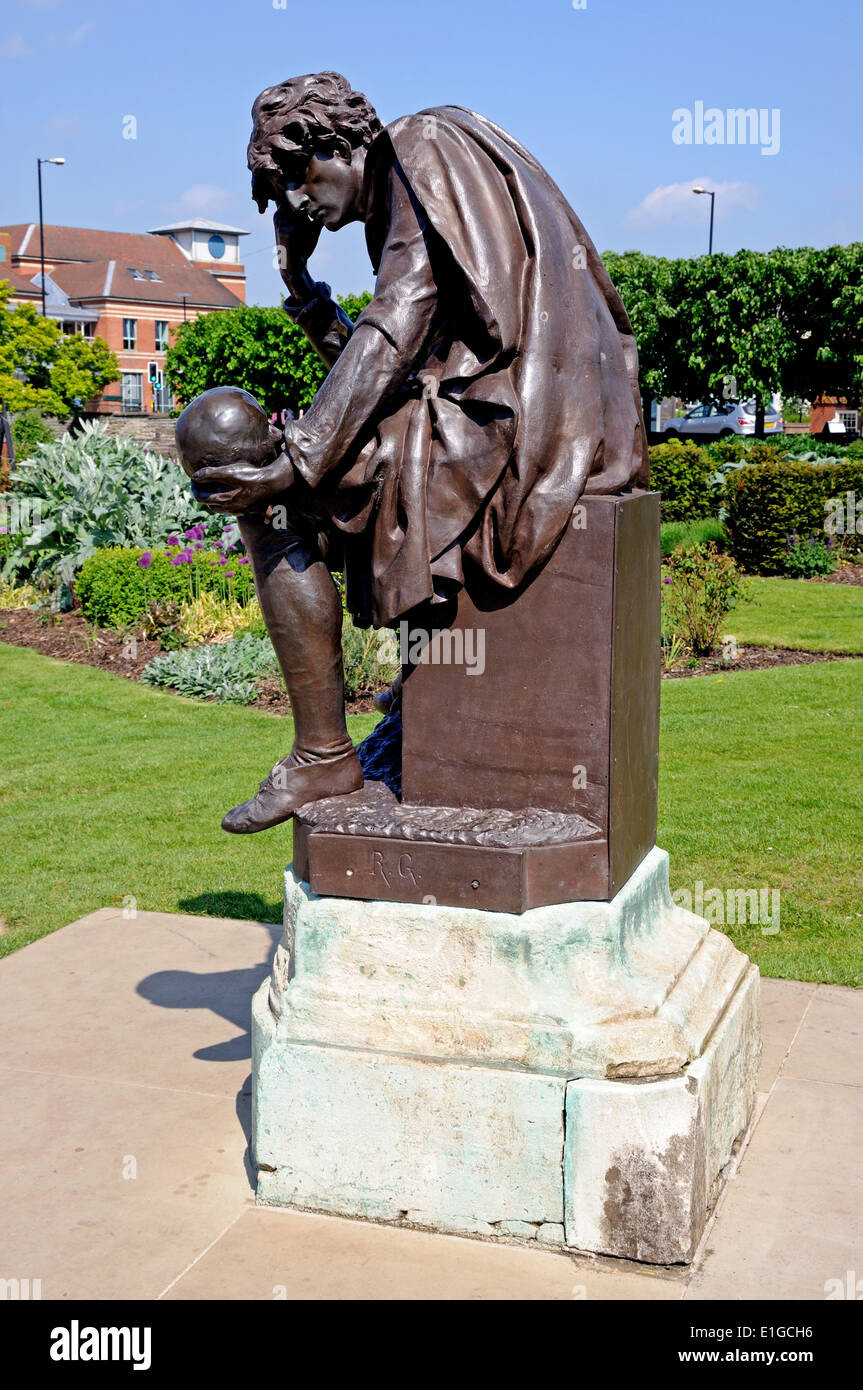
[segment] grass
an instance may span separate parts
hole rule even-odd
[[[741,642],[772,647],[784,647],[817,651],[836,651],[857,654],[863,653],[863,586],[816,583],[784,578],[755,577],[748,580],[752,600],[734,609],[723,626],[723,630],[732,634]]]
[[[670,555],[675,548],[682,545],[688,547],[713,541],[721,549],[725,549],[725,535],[722,523],[715,516],[689,522],[666,522],[661,524],[661,553],[663,557]]]
[[[289,826],[252,837],[228,837],[219,828],[220,812],[246,796],[291,742],[290,721],[250,709],[199,703],[138,685],[93,668],[55,661],[25,649],[1,646],[0,696],[3,732],[0,780],[0,835],[5,848],[0,907],[10,930],[0,940],[3,954],[97,908],[134,898],[139,909],[280,920],[280,873],[292,854]],[[671,855],[673,889],[774,887],[781,890],[780,932],[766,937],[759,926],[729,927],[729,935],[771,976],[863,985],[863,744],[858,713],[863,705],[863,661],[665,681],[662,691],[659,842]],[[351,732],[358,741],[376,722],[373,715],[352,718]]]
[[[0,649],[0,839],[5,867],[0,880],[0,912],[9,929],[0,939],[1,955],[101,906],[119,906],[132,897],[139,909],[249,918],[274,922],[281,921],[280,874],[291,857],[291,824],[257,836],[226,836],[219,824],[222,812],[251,794],[276,760],[291,749],[293,722],[254,710],[182,699],[89,667],[53,660],[28,650],[2,645]],[[375,725],[375,715],[353,717],[351,735],[359,741]]]
[[[670,854],[672,888],[694,892],[697,884],[728,889],[766,887],[780,890],[780,932],[764,936],[760,926],[726,926],[727,934],[757,962],[764,975],[863,986],[863,734],[859,718],[863,702],[863,662],[853,661],[738,673],[663,683],[660,758],[659,842]]]

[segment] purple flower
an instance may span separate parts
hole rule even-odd
[[[221,541],[215,541],[214,544],[214,549],[221,549],[223,548],[222,543]]]
[[[232,571],[226,571],[226,577],[230,578],[234,577],[234,572]]]
[[[188,540],[200,540],[204,534],[204,527],[200,524],[196,524],[184,532],[184,538]]]
[[[139,567],[147,570],[152,564],[152,552],[148,551],[144,551],[137,562]]]
[[[226,557],[221,557],[218,562],[219,564],[223,566],[229,563]]]
[[[210,565],[213,566],[217,565],[219,563],[217,559],[211,559],[209,562]]]
[[[672,583],[672,579],[669,577],[664,577],[663,579],[663,583],[668,584]]]
[[[175,535],[170,535],[167,540],[167,546],[175,546],[179,545],[179,537]]]
[[[181,555],[177,554],[170,557],[170,564],[175,567],[182,563]]]
[[[247,557],[243,556],[243,557],[239,558],[238,563],[240,565],[246,565],[250,562]]]

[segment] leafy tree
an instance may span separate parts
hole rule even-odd
[[[120,367],[115,355],[103,340],[64,336],[55,320],[42,317],[30,303],[9,310],[8,301],[12,289],[7,282],[0,282],[0,401],[8,410],[17,411],[34,408],[46,414],[58,416],[78,413],[83,404],[120,376]]]
[[[790,254],[795,257],[797,275],[796,292],[791,309],[798,348],[788,366],[787,394],[813,399],[820,397],[843,398],[855,406],[863,399],[863,242],[822,249],[803,248]]]
[[[674,392],[675,367],[672,356],[677,342],[676,321],[677,309],[671,298],[673,284],[672,261],[635,251],[622,253],[606,252],[601,259],[627,310],[638,346],[640,385],[645,422],[649,424],[652,399]]]
[[[690,400],[720,398],[757,401],[756,434],[763,436],[763,409],[775,391],[788,398],[837,397],[856,405],[863,397],[863,242],[821,250],[778,248],[765,253],[745,251],[668,262],[636,252],[606,253],[603,259],[630,315],[639,350],[645,417],[652,395],[678,395]]]
[[[797,290],[793,257],[783,248],[765,253],[741,251],[733,255],[714,255],[674,263],[675,298],[679,304],[676,360],[680,371],[678,393],[688,399],[721,398],[756,401],[756,436],[763,437],[764,408],[773,393],[787,388],[789,365],[800,348],[791,310]]]
[[[205,315],[180,326],[176,343],[167,352],[167,370],[176,394],[186,402],[203,391],[221,385],[234,385],[252,393],[269,414],[287,408],[297,411],[307,409],[328,372],[301,330],[280,307],[243,307]],[[356,317],[372,296],[343,296],[339,302],[352,319]]]

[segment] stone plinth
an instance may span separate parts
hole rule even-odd
[[[655,848],[611,901],[571,903],[514,914],[462,908],[317,897],[290,870],[286,877],[285,935],[270,979],[258,991],[253,1004],[254,1136],[259,1201],[667,1263],[690,1260],[734,1146],[749,1120],[760,1048],[757,971],[729,940],[669,899],[667,855]]]

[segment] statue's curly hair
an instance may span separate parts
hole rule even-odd
[[[346,78],[333,70],[293,78],[260,92],[252,107],[253,129],[248,148],[247,162],[252,175],[252,196],[262,213],[274,199],[273,179],[288,174],[301,177],[313,152],[333,150],[338,140],[346,140],[352,148],[369,144],[382,127],[375,110],[361,92],[353,90]]]

